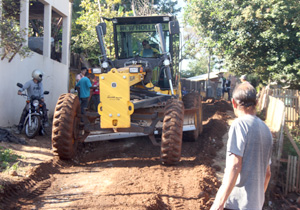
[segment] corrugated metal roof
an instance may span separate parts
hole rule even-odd
[[[194,81],[200,81],[207,80],[208,76],[208,73],[204,74],[188,78],[186,78],[187,80]],[[218,73],[220,72],[212,72],[209,74],[209,78],[212,79],[218,78]]]

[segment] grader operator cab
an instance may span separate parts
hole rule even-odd
[[[69,159],[75,156],[78,142],[89,142],[120,139],[141,136],[148,136],[154,145],[160,146],[162,164],[170,165],[175,164],[181,159],[182,136],[184,131],[189,141],[196,141],[202,130],[202,107],[200,94],[195,92],[182,97],[181,92],[179,65],[179,25],[174,16],[148,16],[146,17],[119,17],[111,19],[113,26],[115,60],[109,59],[106,54],[106,47],[103,38],[106,32],[106,23],[101,23],[96,27],[101,53],[101,69],[94,74],[99,77],[100,91],[100,102],[97,112],[87,110],[85,114],[81,114],[78,96],[70,93],[62,94],[59,98],[55,110],[53,120],[52,142],[54,153],[62,159]]]

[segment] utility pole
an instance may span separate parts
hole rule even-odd
[[[206,88],[206,97],[211,97],[211,93],[210,78],[210,56],[211,58],[210,54],[210,50],[208,50],[208,71],[207,75]]]

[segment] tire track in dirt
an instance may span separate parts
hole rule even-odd
[[[51,179],[51,174],[57,173],[57,163],[54,163],[53,160],[40,164],[32,173],[29,177],[20,182],[7,185],[1,194],[0,203],[0,209],[11,209],[15,208],[14,204],[17,200],[21,200],[21,204],[24,200],[29,200],[37,196],[42,194],[51,184],[52,180]]]
[[[13,183],[6,185],[4,190],[0,194],[0,209],[25,209],[21,206],[29,204],[35,198],[42,195],[51,185],[55,180],[54,175],[60,173],[60,168],[66,168],[71,167],[74,163],[71,161],[62,161],[57,158],[53,158],[52,160],[42,163],[32,170],[31,175],[21,181]]]
[[[177,167],[167,168],[162,168],[160,171],[160,177],[156,180],[163,180],[160,182],[158,182],[156,187],[157,191],[157,197],[161,199],[160,202],[162,202],[170,209],[174,209],[179,210],[183,209],[185,210],[200,209],[200,202],[198,202],[198,193],[200,190],[198,182],[199,182],[198,178],[194,176],[199,170],[202,166],[189,167],[188,169],[184,167],[184,170],[179,169],[185,164],[183,164]]]
[[[179,209],[177,210],[183,209],[184,205],[184,202],[182,197],[184,196],[184,188],[181,183],[176,181],[179,180],[180,176],[180,174],[178,170],[172,168],[174,167],[170,168],[166,168],[163,172],[162,174],[163,178],[166,174],[167,176],[161,180],[167,180],[165,186],[163,185],[164,189],[165,187],[163,194],[165,194],[166,202],[171,209]]]

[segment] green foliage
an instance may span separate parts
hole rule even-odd
[[[20,1],[2,0],[2,4],[3,6],[2,11],[2,15],[0,18],[0,31],[1,35],[0,48],[4,49],[4,53],[0,54],[1,58],[5,58],[9,59],[10,62],[12,58],[13,58],[15,54],[19,54],[22,58],[24,58],[30,55],[30,51],[28,47],[26,46],[22,46],[25,41],[24,37],[25,33],[24,30],[20,29],[19,23],[16,17],[20,14]]]
[[[117,16],[117,11],[111,11],[112,4],[101,5],[101,15],[99,9],[97,2],[94,2],[90,0],[82,0],[80,6],[83,9],[77,13],[79,13],[79,18],[77,18],[75,23],[72,27],[72,36],[71,41],[72,39],[71,50],[73,52],[80,53],[84,54],[87,59],[88,59],[93,66],[99,64],[98,56],[102,55],[100,54],[100,48],[98,44],[98,40],[95,28],[100,22],[101,16],[105,17],[110,18]],[[105,42],[108,47],[111,46],[112,38],[112,23],[108,21],[107,26],[107,34],[105,37]],[[114,52],[112,48],[109,49],[111,50],[107,52],[107,54],[113,56],[113,52]]]
[[[210,1],[204,0],[191,0],[185,12],[185,20],[196,29],[198,35],[203,38],[198,40],[204,45],[211,48],[215,54],[221,56],[224,60],[227,69],[237,74],[250,73],[255,72],[263,82],[267,82],[269,78],[273,81],[277,81],[280,84],[290,85],[299,89],[300,71],[300,31],[300,18],[299,14],[300,10],[300,5],[298,0],[289,0],[285,1],[281,0],[246,0],[242,1],[238,0],[231,1],[227,0]]]
[[[20,1],[8,0],[2,0],[2,17],[9,18],[11,18],[20,14]]]
[[[181,74],[182,78],[186,78],[195,76],[207,73],[208,65],[208,60],[207,58],[202,56],[201,58],[195,59],[191,62],[189,62],[188,66],[189,70],[185,70],[181,71]]]
[[[175,6],[177,5],[177,1],[169,0],[162,0],[158,1],[159,0],[153,2],[157,2],[157,8],[156,6],[157,10],[157,14],[170,14],[175,15],[182,10],[181,9],[181,8],[176,9]]]
[[[10,149],[5,149],[2,147],[0,147],[0,169],[2,170],[6,170],[11,168],[12,170],[16,170],[18,167],[19,162],[16,162],[17,160],[21,158],[21,156],[19,156],[13,153],[14,152]]]
[[[114,5],[116,10],[122,9],[125,12],[123,13],[127,13],[131,16],[135,15],[137,16],[152,15],[164,15],[168,14],[175,15],[182,9],[180,8],[175,8],[176,4],[177,6],[177,1],[167,0],[136,0],[134,1],[130,0],[126,0],[124,1],[116,1]]]
[[[285,136],[283,148],[283,156],[286,158],[288,155],[297,156],[297,153],[287,136]],[[291,135],[299,149],[300,149],[300,133],[299,128],[295,128],[297,129],[291,129],[290,132]]]
[[[24,58],[30,55],[30,49],[27,47],[22,47],[23,43],[24,42],[25,42],[24,36],[25,32],[19,29],[18,23],[14,20],[7,20],[3,21],[0,21],[1,40],[0,44],[0,48],[4,48],[4,54],[0,55],[3,56],[8,59],[11,59],[12,56],[17,53],[23,58]]]

